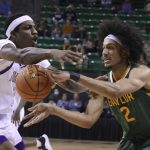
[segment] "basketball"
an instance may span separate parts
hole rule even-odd
[[[50,92],[54,86],[55,84],[51,79],[49,75],[47,73],[45,69],[37,65],[29,65],[27,66],[21,70],[21,72],[17,75],[16,80],[16,87],[17,91],[21,97],[23,99],[30,102],[38,102],[42,100],[47,97]]]

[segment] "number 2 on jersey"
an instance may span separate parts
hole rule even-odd
[[[127,122],[131,122],[135,121],[135,118],[133,117],[129,117],[130,113],[130,111],[128,107],[124,106],[120,108],[120,111],[125,113],[124,114],[124,115]]]

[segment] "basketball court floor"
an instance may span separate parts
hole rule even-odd
[[[79,140],[74,140],[54,139],[50,139],[50,142],[53,148],[53,150],[116,150],[117,146],[118,143],[116,142],[111,142],[95,141]],[[37,149],[34,142],[36,140],[33,138],[24,138],[26,143],[28,144],[26,150],[37,150]]]

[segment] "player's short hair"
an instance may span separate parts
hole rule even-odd
[[[97,34],[97,36],[99,43],[99,44],[102,49],[103,42],[105,37],[111,34],[117,37],[121,42],[123,47],[129,50],[129,54],[130,52],[128,59],[130,62],[137,63],[140,59],[140,57],[144,50],[143,51],[144,46],[143,41],[140,36],[140,33],[137,32],[139,31],[130,25],[116,18],[115,19],[109,20],[107,20],[100,24],[100,26],[99,30]]]

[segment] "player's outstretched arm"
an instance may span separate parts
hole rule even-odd
[[[80,61],[82,61],[82,57],[81,53],[74,52],[70,50],[65,50],[51,49],[47,49],[32,47],[27,47],[22,49],[18,49],[16,48],[11,44],[6,44],[0,51],[0,58],[16,62],[22,64],[27,64],[25,65],[31,64],[35,64],[45,59],[53,59],[57,61],[67,61],[71,63],[76,63]]]
[[[52,76],[54,81],[57,82],[63,82],[67,80],[71,79],[78,82],[82,85],[87,88],[91,91],[93,91],[93,92],[108,98],[116,98],[124,95],[128,93],[132,93],[143,87],[147,88],[148,90],[150,87],[149,88],[150,74],[150,70],[147,66],[147,68],[142,67],[138,67],[130,71],[130,73],[129,78],[125,78],[121,79],[114,83],[111,83],[107,81],[98,81],[95,79],[79,74],[71,72],[66,71],[62,71],[58,73],[53,73]]]
[[[27,115],[26,115],[24,119],[31,118],[28,122],[23,125],[26,127],[27,127],[37,123],[41,121],[50,115],[54,115],[59,117],[75,125],[85,128],[91,128],[95,123],[97,121],[103,110],[103,97],[99,96],[96,96],[96,98],[92,98],[90,99],[85,112],[83,113],[72,111],[66,110],[57,106],[53,103],[46,104],[44,103],[37,104],[37,105],[31,108],[29,108],[29,111],[32,111]]]

